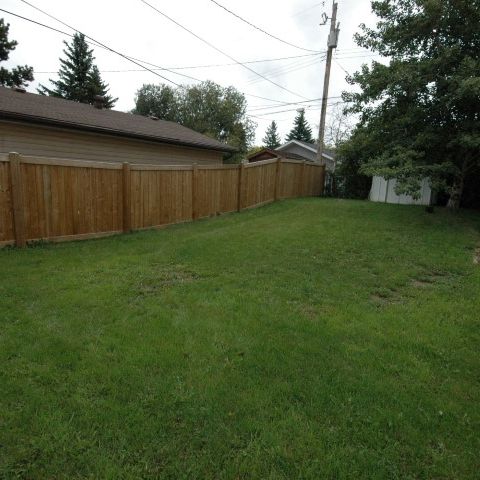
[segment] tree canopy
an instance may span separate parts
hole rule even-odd
[[[53,96],[84,103],[94,104],[95,96],[100,95],[104,97],[104,108],[112,108],[117,100],[108,94],[109,87],[101,78],[100,72],[94,62],[93,50],[88,45],[83,34],[76,33],[73,38],[71,44],[64,41],[66,48],[62,51],[65,55],[64,59],[60,58],[60,62],[61,66],[58,72],[58,80],[50,80],[54,88],[49,88],[41,84],[38,90],[40,94]]]
[[[305,113],[304,109],[300,109],[294,121],[294,125],[289,133],[286,138],[287,141],[294,140],[298,140],[310,143],[314,143],[314,140],[312,136],[312,131],[305,117]]]
[[[161,119],[173,121],[239,149],[241,154],[245,154],[253,139],[255,125],[246,115],[247,102],[243,94],[233,87],[223,87],[211,81],[206,81],[196,85],[187,85],[175,88],[162,84],[158,85],[150,84],[143,85],[136,94],[134,113],[145,115],[153,115]]]
[[[357,158],[363,159],[361,169],[364,173],[397,179],[397,192],[418,196],[421,180],[429,176],[434,187],[445,190],[450,195],[449,206],[459,207],[464,184],[480,164],[480,44],[480,5],[478,0],[381,0],[372,2],[372,9],[379,19],[374,29],[361,25],[361,32],[355,36],[358,46],[370,49],[389,59],[387,64],[374,61],[371,66],[363,65],[360,71],[347,78],[348,82],[360,88],[360,93],[343,93],[344,100],[352,102],[349,111],[360,116],[350,142],[355,146]]]
[[[26,65],[22,66],[18,66],[10,70],[0,66],[0,85],[12,87],[13,86],[28,86],[28,82],[33,81],[34,80],[32,67]],[[19,43],[14,40],[8,40],[9,28],[9,24],[5,24],[3,18],[0,18],[0,62],[8,60],[10,52],[14,50]]]
[[[274,149],[278,148],[281,144],[281,140],[278,131],[277,125],[275,121],[272,121],[266,131],[265,136],[262,141],[266,148]]]

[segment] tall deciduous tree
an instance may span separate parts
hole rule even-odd
[[[22,66],[18,66],[10,70],[0,66],[0,85],[5,86],[28,86],[28,82],[34,80],[32,67],[26,65]],[[8,40],[9,24],[5,24],[3,18],[0,18],[0,62],[8,60],[10,52],[14,50],[19,43],[14,40]]]
[[[363,172],[397,179],[397,192],[418,196],[421,180],[428,176],[436,187],[445,189],[450,194],[449,207],[459,207],[465,182],[480,164],[480,38],[478,26],[480,22],[480,6],[478,1],[463,0],[382,0],[372,2],[373,12],[380,18],[374,30],[361,25],[361,33],[356,35],[358,45],[368,48],[390,59],[388,64],[373,62],[371,66],[364,65],[361,70],[347,80],[361,89],[361,93],[344,93],[344,99],[354,102],[349,111],[360,114],[360,119],[351,140],[357,147],[357,158],[369,154],[362,167]]]
[[[112,108],[117,99],[108,95],[108,86],[101,79],[100,73],[94,63],[93,50],[88,45],[83,34],[77,33],[74,35],[71,45],[64,41],[66,47],[63,51],[65,55],[64,59],[60,59],[61,66],[58,73],[59,80],[50,80],[53,86],[53,89],[40,84],[38,91],[40,94],[53,96],[84,103],[93,104],[95,95],[100,95],[104,96],[105,104],[105,108]]]
[[[279,147],[281,143],[280,137],[278,133],[277,125],[275,121],[272,121],[270,125],[267,129],[265,135],[263,139],[264,146],[271,149],[275,149]]]
[[[328,115],[325,130],[325,144],[330,148],[336,149],[349,138],[352,130],[352,124],[351,120],[344,110],[344,108],[338,104],[332,107]]]
[[[206,81],[197,85],[180,87],[175,89],[165,85],[143,85],[136,93],[134,113],[145,115],[154,115],[161,119],[173,121],[238,148],[241,154],[245,154],[253,139],[255,124],[246,115],[246,109],[247,103],[244,95],[233,87],[223,87],[211,81]]]
[[[304,109],[300,109],[294,121],[294,125],[290,133],[286,136],[287,141],[294,140],[298,140],[310,143],[314,143],[314,140],[312,136],[312,131],[305,117],[305,113]]]

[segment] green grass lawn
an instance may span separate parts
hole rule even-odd
[[[480,464],[480,265],[473,265],[473,256],[480,243],[480,215],[468,211],[456,215],[440,210],[428,215],[423,208],[325,199],[305,199],[281,202],[260,209],[168,228],[98,240],[0,251],[0,478],[339,479],[478,479]]]

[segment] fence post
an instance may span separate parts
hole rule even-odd
[[[305,176],[306,170],[306,160],[303,160],[302,166],[301,177],[301,189],[300,195],[302,196],[306,196],[306,174]]]
[[[192,220],[196,220],[198,217],[198,165],[194,162],[192,169]]]
[[[320,187],[320,191],[319,196],[321,196],[324,194],[325,184],[326,169],[326,165],[324,164],[325,165],[321,165],[321,176]]]
[[[243,203],[242,200],[242,195],[244,180],[244,175],[245,163],[242,161],[239,167],[238,188],[238,197],[237,211],[240,212],[242,208]]]
[[[123,231],[127,232],[131,231],[131,178],[130,165],[128,162],[124,162],[123,165],[122,186],[123,200]]]
[[[274,193],[274,201],[277,201],[279,198],[280,178],[281,166],[281,158],[278,158],[276,164],[275,178]]]
[[[10,171],[10,184],[14,229],[16,246],[22,248],[26,246],[25,223],[24,194],[23,193],[21,171],[20,163],[21,163],[19,154],[15,152],[10,152],[8,156],[9,157]]]

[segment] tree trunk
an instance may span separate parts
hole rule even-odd
[[[462,196],[464,187],[464,172],[462,168],[462,172],[455,178],[453,185],[451,189],[450,197],[447,204],[447,208],[454,210],[458,210],[459,209]]]

